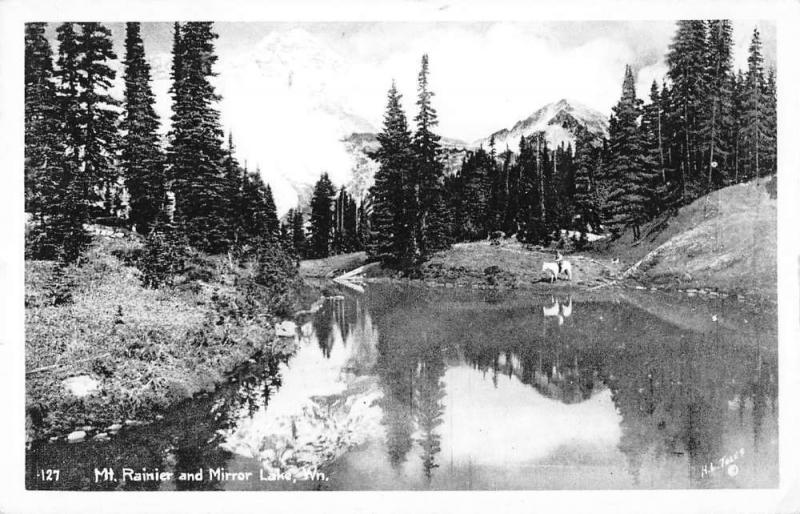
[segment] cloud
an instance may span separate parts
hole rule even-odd
[[[607,115],[619,98],[625,65],[631,64],[637,74],[637,94],[646,100],[653,79],[660,83],[666,71],[664,60],[676,24],[669,21],[637,22],[519,22],[267,23],[217,23],[218,76],[213,80],[223,98],[219,105],[223,127],[233,132],[239,158],[253,169],[258,166],[275,191],[279,211],[283,212],[294,205],[298,195],[327,170],[337,185],[348,179],[353,163],[339,140],[351,132],[377,131],[382,123],[387,91],[394,78],[403,96],[403,105],[413,126],[420,57],[426,52],[430,58],[430,88],[435,94],[432,102],[439,115],[439,134],[471,142],[499,129],[509,127],[543,105],[562,98],[574,99]],[[171,36],[171,23],[144,23],[145,45],[153,70],[157,112],[161,113],[166,133],[170,114],[169,79]],[[735,66],[746,66],[747,50],[754,25],[761,30],[766,66],[775,62],[775,24],[753,21],[734,21]],[[123,58],[124,26],[112,23],[117,53]],[[116,93],[121,97],[121,66]],[[54,37],[54,23],[49,29]]]

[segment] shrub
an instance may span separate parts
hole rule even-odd
[[[147,237],[144,250],[138,264],[142,274],[142,280],[145,287],[157,288],[163,285],[171,285],[176,275],[184,270],[187,253],[186,245],[174,227],[167,223],[159,223]]]
[[[293,306],[292,292],[297,276],[297,270],[291,257],[276,243],[268,242],[259,247],[256,257],[256,267],[254,282],[265,289],[269,310],[278,315],[286,315]]]

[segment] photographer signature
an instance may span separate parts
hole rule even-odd
[[[724,468],[729,476],[733,477],[737,475],[739,471],[739,467],[735,462],[744,455],[744,448],[741,448],[732,454],[724,456],[716,460],[703,465],[700,470],[700,477],[704,478]]]

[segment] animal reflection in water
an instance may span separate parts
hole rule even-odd
[[[565,319],[571,316],[572,312],[572,299],[570,295],[566,300],[560,301],[551,296],[551,306],[542,306],[544,317],[557,317],[559,327],[564,324]]]
[[[555,262],[543,262],[542,267],[542,273],[547,273],[550,282],[553,283],[565,273],[567,280],[572,281],[572,270],[570,261],[564,260],[560,260]]]

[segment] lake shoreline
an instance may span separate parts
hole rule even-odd
[[[504,239],[498,244],[482,241],[455,244],[452,248],[434,255],[421,267],[419,276],[411,278],[399,272],[380,267],[371,269],[362,276],[365,282],[383,282],[388,281],[420,283],[433,288],[464,288],[482,290],[522,289],[550,293],[586,291],[605,291],[609,289],[665,292],[688,298],[713,299],[731,298],[748,305],[776,307],[777,297],[766,293],[762,289],[730,288],[711,277],[703,281],[689,279],[677,272],[668,278],[662,274],[655,278],[645,273],[631,273],[636,265],[599,252],[586,251],[562,254],[572,264],[573,278],[570,282],[562,276],[552,284],[541,270],[543,261],[555,261],[556,250],[528,246],[511,239]],[[328,258],[303,261],[300,268],[301,275],[307,279],[322,280],[331,279],[353,270],[369,262],[365,252],[333,256]]]
[[[101,440],[125,427],[154,422],[179,403],[203,393],[212,392],[240,366],[262,355],[289,356],[295,351],[293,340],[275,333],[279,322],[293,317],[274,315],[248,282],[247,269],[227,265],[222,258],[206,258],[193,269],[197,276],[174,285],[151,290],[142,286],[138,270],[131,262],[141,247],[140,238],[97,237],[83,264],[60,269],[50,261],[26,261],[26,441],[64,439],[76,442],[93,436]],[[307,284],[298,280],[291,291],[294,312],[310,304],[314,295]],[[249,304],[249,315],[240,311],[245,299]]]

